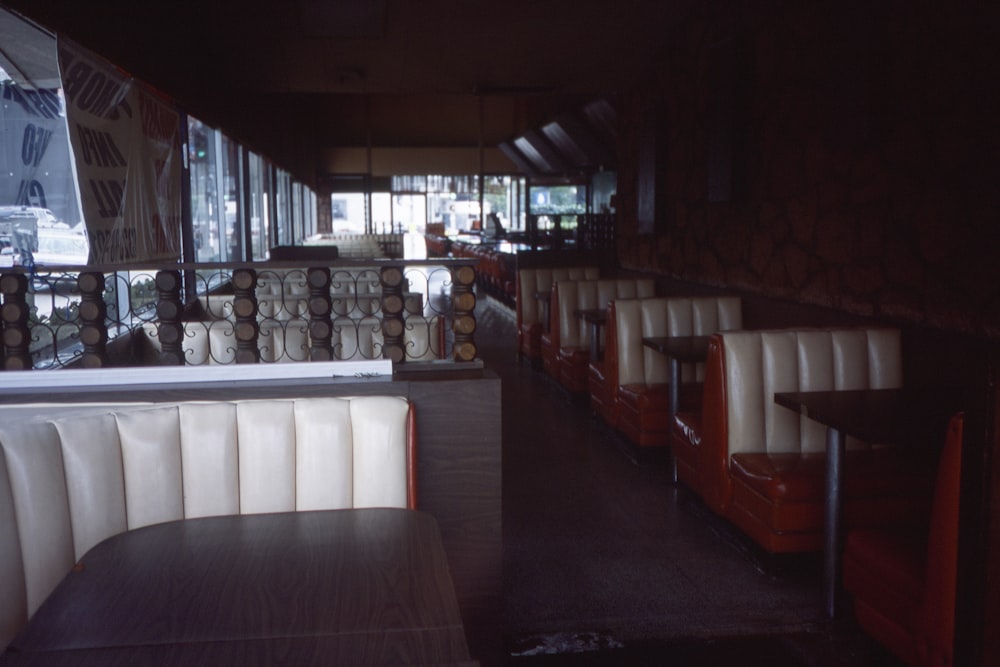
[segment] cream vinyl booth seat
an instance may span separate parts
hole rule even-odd
[[[377,507],[416,508],[414,415],[409,401],[392,395],[349,398],[318,398],[95,407],[73,417],[12,419],[0,425],[0,652],[83,555],[98,543],[121,532],[157,523],[206,516]]]
[[[554,283],[564,280],[597,280],[600,276],[600,269],[596,266],[581,266],[577,267],[553,267],[519,268],[516,277],[516,322],[518,334],[518,354],[530,360],[541,360],[541,335],[548,325],[544,306],[536,300],[535,294],[550,294]]]
[[[543,333],[541,338],[543,367],[570,392],[585,392],[587,388],[591,328],[588,323],[575,314],[582,310],[606,310],[611,302],[617,299],[649,298],[655,296],[655,282],[651,279],[601,279],[597,280],[567,280],[556,283],[551,296],[551,324],[549,332]],[[599,331],[602,347],[604,343],[604,328]]]
[[[678,413],[671,439],[680,481],[700,496],[708,507],[729,520],[769,553],[820,551],[823,545],[826,490],[826,426],[774,402],[775,392],[881,389],[903,388],[902,346],[900,329],[873,327],[716,332],[709,341],[700,414]],[[848,438],[846,442],[843,493],[845,525],[849,528],[911,523],[928,514],[936,462],[922,447],[895,447]]]
[[[593,408],[638,447],[668,447],[671,426],[669,422],[670,366],[667,356],[642,344],[643,337],[672,337],[707,336],[717,331],[742,329],[742,300],[734,296],[673,296],[617,300],[611,304],[607,328],[605,362],[600,367],[591,364],[589,383]],[[682,390],[679,395],[687,407],[699,404],[704,371],[704,363],[683,363],[681,367]]]

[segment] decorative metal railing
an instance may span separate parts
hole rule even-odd
[[[328,262],[321,266],[303,266],[302,262],[272,262],[256,264],[180,264],[120,269],[53,267],[45,272],[30,273],[20,268],[3,269],[0,273],[0,316],[2,369],[11,370],[163,364],[189,365],[387,359],[399,363],[449,359],[456,362],[475,361],[475,259],[437,259],[433,260],[371,259]]]

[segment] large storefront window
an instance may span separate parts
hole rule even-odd
[[[411,233],[422,233],[426,227],[427,217],[427,195],[420,193],[414,194],[395,194],[393,200],[393,228]]]
[[[427,188],[428,220],[442,226],[445,234],[452,235],[475,229],[481,229],[482,214],[479,198],[478,177],[473,175],[452,176],[438,175],[431,175],[426,177]],[[396,178],[392,186],[397,189]]]
[[[223,261],[240,261],[244,259],[244,237],[243,226],[239,223],[244,217],[240,209],[242,173],[241,164],[241,150],[239,145],[221,133],[216,133],[221,146],[222,162],[222,174],[221,181],[223,185],[220,207],[223,212],[223,232],[227,241],[221,249],[225,252]]]
[[[367,216],[366,211],[366,194],[362,191],[334,193],[331,198],[332,233],[337,234],[353,233],[360,234],[365,233]]]
[[[532,183],[528,191],[529,213],[538,216],[538,227],[542,230],[550,230],[558,227],[564,230],[575,229],[577,224],[577,216],[585,214],[587,210],[587,188],[585,184],[563,184],[559,183],[547,184],[538,184]]]
[[[496,231],[522,230],[526,227],[524,206],[525,178],[507,175],[490,175],[485,177],[482,207],[480,202],[479,177],[474,175],[407,175],[373,180],[370,193],[365,193],[365,177],[339,177],[333,185],[331,204],[333,233],[384,233],[389,231],[424,234],[429,225],[443,234],[455,235],[471,231]],[[496,216],[499,224],[494,224],[490,216]]]
[[[291,199],[291,190],[292,182],[289,174],[280,170],[275,170],[275,213],[276,245],[293,245],[294,241],[292,230]]]
[[[391,193],[384,191],[375,191],[371,193],[371,230],[373,233],[382,229],[386,229],[392,219],[392,208]]]
[[[525,230],[524,198],[525,178],[503,175],[486,175],[484,179],[484,206],[486,210],[488,227],[490,214],[494,214],[502,230]]]
[[[189,158],[192,205],[192,223],[196,261],[239,261],[243,259],[244,236],[240,208],[242,175],[241,162],[241,147],[220,132],[209,127],[196,119],[189,117]]]
[[[0,44],[25,47],[23,51],[0,49],[0,196],[0,252],[0,262],[13,262],[21,251],[38,252],[38,229],[72,229],[82,235],[84,227],[67,126],[65,104],[59,72],[55,38],[0,8],[5,28],[17,32],[11,35],[0,33]],[[59,263],[85,264],[87,260],[86,238],[82,252],[52,253],[53,257],[72,260]]]
[[[270,231],[268,202],[269,196],[269,181],[267,177],[268,171],[265,160],[255,153],[248,152],[249,170],[249,199],[247,206],[250,217],[250,232],[252,252],[252,259],[257,260],[266,259],[269,246],[268,240]]]
[[[218,156],[216,150],[215,131],[193,117],[189,117],[189,153],[192,223],[196,261],[202,262],[215,261],[222,261],[222,248],[227,238],[222,228],[222,213],[219,209],[218,182]]]

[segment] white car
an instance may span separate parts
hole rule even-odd
[[[84,232],[71,229],[66,226],[58,227],[38,227],[38,249],[33,254],[35,265],[59,265],[82,266],[88,264],[89,252],[88,238]]]

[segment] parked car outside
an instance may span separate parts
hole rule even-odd
[[[87,236],[82,230],[72,229],[66,225],[62,224],[52,227],[39,227],[37,249],[33,254],[35,265],[57,265],[82,266],[87,264],[89,255],[89,246]]]

